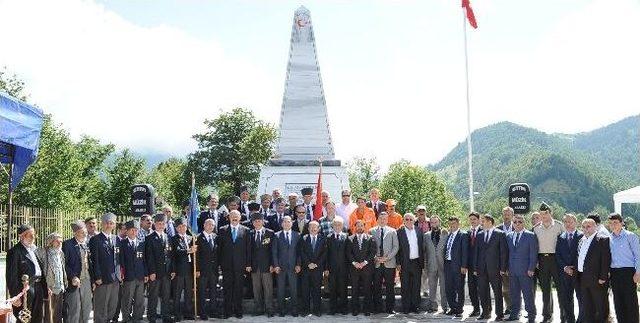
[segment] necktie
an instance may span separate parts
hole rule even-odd
[[[210,235],[208,236],[207,237],[207,241],[210,247],[213,247],[212,239]]]
[[[261,240],[261,233],[262,235],[261,231],[258,231],[257,234],[256,239],[256,241],[258,244]]]
[[[232,228],[232,241],[235,243],[237,236],[237,230],[236,228]]]
[[[476,229],[473,229],[472,232],[471,240],[471,244],[472,246],[475,245],[476,231]]]
[[[287,232],[285,233],[286,237],[287,245],[290,245],[291,243],[290,239],[289,238],[289,232]]]
[[[381,241],[379,249],[379,256],[383,256],[383,250],[384,234],[384,230],[381,226],[380,242]]]
[[[358,237],[359,248],[361,251],[362,247],[362,240],[361,236]]]
[[[490,231],[486,231],[485,239],[485,243],[488,243],[490,236]]]
[[[451,258],[451,249],[452,243],[454,239],[454,235],[453,234],[449,236],[447,244],[447,253],[446,258],[449,259]]]
[[[518,246],[521,233],[519,231],[516,236],[515,247],[517,247]]]
[[[316,236],[312,237],[312,249],[315,253],[316,247],[316,237],[314,237]]]
[[[571,246],[573,235],[573,233],[569,233],[568,243],[570,247]]]
[[[377,203],[374,203],[374,209],[375,213],[378,213],[378,208]]]

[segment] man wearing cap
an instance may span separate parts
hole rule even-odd
[[[297,232],[302,236],[308,234],[308,225],[310,221],[307,216],[307,211],[306,213],[305,208],[303,205],[299,205],[295,207],[295,219],[293,222],[292,229]]]
[[[302,292],[301,305],[303,316],[310,311],[310,302],[312,306],[311,311],[315,316],[321,316],[321,290],[323,273],[326,262],[326,244],[325,237],[319,234],[320,229],[318,221],[311,221],[309,224],[309,234],[305,235],[302,239],[300,247],[300,252],[302,272]]]
[[[307,221],[309,221],[313,220],[313,212],[314,206],[312,203],[313,193],[313,189],[309,187],[301,189],[301,192],[303,199],[302,203],[300,205],[304,207],[305,212]]]
[[[264,194],[260,196],[260,207],[259,211],[262,215],[263,217],[263,221],[266,221],[266,218],[274,211],[271,207],[272,203],[272,199],[271,195],[267,194]]]
[[[378,217],[377,226],[371,229],[370,233],[376,243],[376,256],[374,257],[373,290],[373,312],[378,313],[384,310],[387,314],[392,314],[395,301],[395,289],[394,291],[396,268],[396,255],[399,249],[399,244],[396,231],[395,229],[387,225],[388,216],[387,212],[381,212]],[[382,290],[384,280],[386,307],[382,306]]]
[[[73,237],[63,242],[62,247],[64,255],[66,276],[68,280],[67,289],[64,296],[64,301],[66,309],[65,318],[65,322],[78,323],[84,323],[88,321],[93,306],[92,301],[91,279],[89,273],[89,255],[87,241],[87,234],[84,222],[79,220],[71,224],[71,228],[73,232]]]
[[[204,221],[204,230],[197,238],[196,242],[197,246],[197,269],[196,276],[198,279],[198,301],[198,308],[200,319],[207,320],[209,316],[215,317],[219,317],[220,309],[219,309],[217,285],[219,276],[218,248],[217,235],[214,231],[215,228],[214,219],[209,218]],[[205,302],[208,298],[209,302]]]
[[[385,202],[380,199],[380,191],[378,188],[374,188],[370,190],[370,200],[366,202],[366,206],[374,211],[375,216],[377,220],[377,218],[380,212],[386,211],[386,206]]]
[[[268,317],[273,317],[273,278],[272,273],[273,269],[272,262],[272,248],[274,232],[264,226],[263,214],[255,211],[252,215],[253,228],[250,232],[251,241],[251,275],[253,295],[255,304],[255,315],[262,315],[266,312]]]
[[[553,313],[553,302],[551,292],[551,282],[552,278],[555,286],[560,286],[558,266],[555,257],[555,248],[558,237],[563,232],[563,224],[552,218],[552,209],[543,201],[539,209],[542,220],[541,224],[537,226],[533,230],[538,240],[539,251],[538,258],[538,270],[539,268],[538,278],[542,292],[543,309],[542,307],[543,322],[551,322]],[[562,299],[562,289],[556,291],[558,299]],[[560,308],[561,316],[564,320],[564,309]]]
[[[448,309],[445,286],[444,261],[445,250],[448,237],[448,233],[446,229],[441,229],[439,216],[434,215],[430,217],[431,231],[424,233],[424,257],[426,262],[425,267],[427,268],[429,289],[429,299],[427,303],[427,311],[431,313],[438,311],[438,287],[439,285],[440,305],[445,314]]]
[[[102,216],[101,232],[90,239],[89,243],[90,257],[89,269],[92,282],[95,286],[94,293],[94,322],[99,323],[107,323],[113,318],[116,313],[121,279],[121,274],[119,264],[119,248],[117,245],[115,236],[111,233],[115,227],[116,223],[116,216],[112,213],[107,213]]]
[[[282,230],[282,221],[286,213],[286,202],[283,198],[279,198],[274,201],[275,202],[274,206],[273,211],[266,219],[266,226],[270,229],[275,232]]]
[[[344,223],[349,224],[349,217],[357,207],[357,205],[351,201],[351,190],[343,190],[341,193],[341,203],[336,206],[336,212],[338,216],[342,217]]]
[[[298,197],[297,193],[293,192],[289,194],[287,198],[288,202],[288,206],[286,211],[286,215],[289,215],[294,221],[295,217],[295,207],[299,204],[298,201]]]
[[[22,224],[17,228],[18,242],[7,253],[6,264],[6,285],[9,291],[10,295],[17,295],[23,290],[22,275],[28,275],[29,281],[29,288],[27,292],[27,307],[31,312],[31,322],[42,322],[43,318],[42,308],[44,295],[47,291],[43,269],[42,259],[39,258],[35,252],[36,248],[34,244],[35,234],[34,228],[27,224]],[[19,299],[14,305],[13,309],[14,317],[19,318],[19,312],[23,309],[22,299]]]
[[[217,228],[221,219],[221,212],[218,211],[218,204],[219,204],[217,195],[211,193],[207,198],[207,209],[202,211],[198,217],[197,223],[198,225],[198,232],[202,232],[204,229],[204,224],[205,220],[209,219],[213,219],[214,224]]]
[[[121,288],[122,292],[121,303],[123,322],[141,322],[144,314],[144,284],[148,281],[147,271],[144,258],[144,242],[138,239],[139,222],[136,220],[130,220],[125,223],[126,233],[126,238],[120,240],[119,244],[120,248],[120,261],[124,274],[123,284]]]
[[[357,207],[349,217],[349,229],[351,234],[356,234],[356,223],[358,220],[362,220],[364,225],[364,232],[369,232],[373,227],[377,225],[376,219],[376,215],[372,209],[366,206],[366,199],[363,197],[358,197],[356,201],[357,203]]]
[[[67,279],[64,267],[65,260],[62,250],[62,236],[55,232],[49,235],[46,240],[46,246],[36,249],[37,256],[43,261],[43,268],[48,291],[48,299],[44,299],[45,303],[49,302],[45,308],[45,322],[51,322],[50,317],[53,322],[62,322],[63,298],[63,294],[66,288]]]
[[[194,320],[193,299],[193,262],[197,246],[192,245],[192,236],[187,235],[187,218],[180,217],[175,220],[177,234],[170,239],[173,254],[172,255],[171,275],[172,283],[174,315],[177,321],[181,321],[183,317],[188,320]],[[184,291],[184,307],[181,306],[181,296]]]
[[[397,230],[403,223],[403,216],[397,213],[395,208],[397,203],[396,200],[392,199],[387,199],[385,205],[386,211],[388,215],[388,218],[387,225],[392,228]],[[375,215],[378,217],[381,212]]]
[[[171,263],[171,257],[172,251],[168,236],[165,232],[166,218],[164,214],[157,214],[154,218],[154,231],[145,240],[145,250],[144,254],[149,278],[148,295],[148,305],[147,316],[150,323],[154,323],[159,318],[165,321],[170,320],[169,304],[171,287],[170,283]],[[158,299],[161,299],[161,317],[158,316],[157,309]]]
[[[223,277],[224,301],[224,313],[223,318],[228,319],[232,313],[237,318],[243,318],[242,309],[243,283],[246,275],[251,272],[251,240],[248,228],[240,224],[241,215],[239,211],[234,210],[229,213],[230,224],[219,228],[218,237],[220,249],[220,262],[222,269]]]

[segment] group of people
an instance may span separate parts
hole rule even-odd
[[[303,189],[301,202],[294,192],[285,199],[279,190],[260,196],[260,203],[250,201],[249,189],[243,188],[238,197],[231,198],[221,207],[216,195],[208,196],[207,207],[197,219],[198,232],[191,232],[188,219],[184,215],[189,206],[186,202],[181,216],[174,217],[171,207],[165,206],[161,214],[149,215],[117,225],[115,215],[107,212],[99,220],[92,218],[72,223],[73,237],[64,241],[61,235],[52,232],[40,249],[34,245],[34,229],[26,224],[17,227],[19,242],[7,253],[7,286],[11,296],[26,290],[26,308],[19,298],[13,302],[16,318],[24,307],[31,311],[31,322],[88,322],[91,310],[95,323],[117,322],[121,314],[122,322],[141,322],[145,312],[149,322],[170,322],[192,319],[243,317],[242,299],[253,295],[254,315],[281,316],[353,314],[442,312],[453,317],[462,317],[466,284],[473,309],[469,315],[481,319],[510,320],[519,320],[523,300],[528,320],[534,323],[537,312],[534,295],[538,283],[542,291],[542,318],[550,323],[554,309],[551,282],[555,283],[561,322],[606,322],[610,312],[608,296],[612,291],[617,322],[638,322],[637,284],[640,280],[640,244],[636,235],[626,229],[619,213],[608,216],[610,232],[600,223],[599,215],[591,215],[581,222],[581,232],[575,215],[565,214],[562,223],[553,219],[551,207],[544,203],[531,216],[531,229],[525,229],[525,217],[505,206],[500,223],[492,215],[473,212],[467,215],[469,230],[461,229],[462,218],[449,215],[446,228],[442,227],[438,214],[427,214],[426,206],[417,206],[414,213],[398,214],[393,199],[382,201],[378,189],[371,190],[369,198],[357,197],[354,204],[349,190],[343,191],[337,204],[323,191],[322,217],[314,216],[313,189]],[[401,296],[401,308],[394,306],[398,277]],[[325,309],[322,303],[323,288],[329,302]],[[23,285],[22,275],[29,275],[28,286]],[[579,313],[574,312],[574,295],[578,302]]]

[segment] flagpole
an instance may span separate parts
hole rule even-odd
[[[470,95],[469,90],[469,73],[468,60],[467,37],[467,26],[466,10],[463,6],[462,10],[463,14],[463,24],[464,46],[465,70],[466,92],[467,123],[467,135],[468,169],[468,177],[469,199],[469,204],[471,212],[475,211],[474,200],[473,175],[472,154],[471,129]]]
[[[194,264],[193,269],[193,284],[194,306],[194,321],[197,316],[198,311],[197,298],[197,281],[196,277],[197,267],[197,252],[193,252],[193,260]],[[192,246],[196,246],[196,240],[197,234],[196,232],[192,232]],[[192,188],[192,192],[195,186],[195,175],[192,171],[191,176],[192,181],[191,182]],[[195,207],[191,204],[190,209],[190,213],[193,213],[191,210]],[[190,214],[190,216],[195,216],[192,214]],[[190,223],[193,221],[190,219]],[[193,201],[190,202],[193,203]]]

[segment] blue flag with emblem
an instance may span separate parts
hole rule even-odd
[[[200,213],[200,211],[197,192],[195,186],[195,178],[192,172],[192,188],[189,203],[189,223],[192,233],[197,234],[198,232],[198,228],[197,219]]]

